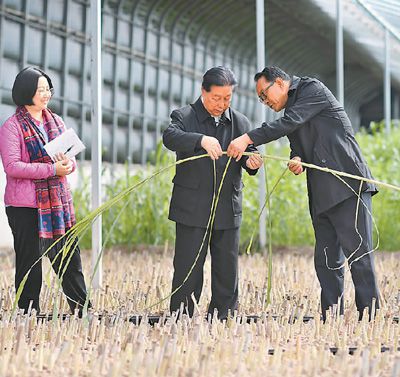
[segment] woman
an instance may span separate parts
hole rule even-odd
[[[16,262],[15,285],[17,290],[25,275],[32,266],[55,240],[65,234],[75,223],[75,218],[72,198],[66,176],[75,170],[75,159],[69,159],[62,153],[58,154],[54,163],[44,149],[44,145],[65,131],[65,126],[61,118],[46,108],[54,90],[52,83],[48,75],[38,68],[27,67],[16,76],[11,95],[17,107],[15,114],[8,118],[0,129],[0,152],[7,180],[4,199],[9,224],[13,233]],[[76,242],[71,250],[73,254],[62,279],[62,286],[72,312],[77,308],[81,311],[87,296],[79,249]],[[42,272],[41,263],[37,263],[30,272],[17,305],[27,312],[31,302],[31,307],[40,313],[39,298],[42,281]],[[61,261],[62,253],[58,253],[64,242],[64,238],[47,254],[52,262],[53,269],[60,277],[63,273],[64,267],[69,255]]]

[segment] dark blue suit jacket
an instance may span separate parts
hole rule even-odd
[[[228,156],[224,155],[216,160],[217,182],[216,188],[214,184],[214,172],[212,160],[207,157],[177,165],[176,174],[173,180],[174,185],[170,204],[169,219],[189,226],[206,227],[210,214],[213,195],[218,189],[225,166],[228,160]],[[173,111],[171,115],[171,122],[168,128],[163,132],[163,143],[169,149],[176,152],[177,160],[184,159],[189,157],[207,153],[200,146],[202,135],[215,136],[219,141],[223,151],[226,151],[230,141],[250,130],[250,122],[244,115],[230,108],[230,121],[219,125],[217,134],[215,135],[215,121],[206,110],[200,98],[195,103]],[[232,159],[225,177],[217,208],[214,225],[214,229],[232,229],[240,226],[242,215],[242,192],[243,184],[241,180],[241,169],[245,168],[251,175],[256,174],[257,170],[248,169],[245,164],[248,157],[244,156],[238,163]],[[256,147],[250,146],[247,151],[256,151]]]
[[[253,130],[248,133],[255,145],[264,144],[284,136],[288,137],[291,147],[291,157],[298,156],[305,162],[372,179],[371,173],[355,139],[351,123],[344,109],[325,85],[317,79],[306,77],[301,78],[293,76],[289,90],[284,116],[272,122],[265,123],[259,128]],[[307,181],[311,216],[318,215],[346,199],[355,195],[353,191],[332,174],[313,169],[307,169]],[[352,179],[342,178],[354,191],[358,192],[360,187],[360,181]],[[364,183],[361,191],[370,191],[374,194],[378,191],[373,184]]]

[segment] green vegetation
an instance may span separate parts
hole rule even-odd
[[[168,209],[174,171],[171,169],[142,186],[129,196],[130,201],[114,227],[107,246],[145,244],[162,245],[167,241],[172,244],[174,240],[174,223],[168,220]],[[312,245],[314,241],[312,227],[309,215],[305,175],[295,176],[288,172],[280,182],[271,198],[272,242],[275,245],[295,246]],[[377,131],[378,125],[370,135],[364,132],[357,134],[357,138],[375,179],[400,186],[400,154],[397,140],[400,140],[400,130],[395,129],[389,137],[382,132]],[[379,194],[373,198],[373,213],[379,229],[381,250],[398,250],[400,246],[400,234],[397,219],[400,213],[400,192],[382,188]],[[251,177],[244,173],[243,222],[241,232],[241,251],[244,252],[254,229],[256,233],[252,249],[257,251],[258,227],[257,221],[259,208],[258,177]],[[109,199],[125,188],[139,182],[161,168],[174,161],[174,154],[162,149],[160,145],[151,158],[152,164],[145,169],[140,169],[132,174],[126,169],[126,175],[114,180],[112,185],[106,186],[105,199]],[[79,220],[89,212],[90,200],[89,184],[84,184],[82,189],[74,191],[74,199]],[[285,168],[285,164],[277,161],[267,160],[267,172],[271,189]],[[105,235],[126,202],[118,204],[103,215],[103,227]],[[267,146],[267,154],[288,157],[289,147],[276,142]],[[82,247],[90,247],[90,234],[87,233],[81,241]]]

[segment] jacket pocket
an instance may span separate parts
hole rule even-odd
[[[244,188],[243,182],[240,180],[232,183],[233,187],[232,192],[232,204],[233,214],[234,216],[238,216],[242,214],[242,200],[243,186]]]
[[[325,148],[322,144],[317,144],[314,149],[314,163],[322,167],[327,167],[331,169],[338,170],[338,165],[334,158],[333,157]]]
[[[174,186],[173,189],[170,206],[171,211],[178,213],[182,216],[184,214],[194,216],[196,213],[197,207],[199,200],[199,194],[200,178],[195,178],[191,179],[191,176],[182,176],[178,174],[173,179]]]
[[[197,175],[184,175],[178,174],[176,175],[175,175],[172,181],[175,184],[186,188],[193,189],[198,189],[200,184],[200,177]]]

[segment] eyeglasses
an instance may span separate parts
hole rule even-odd
[[[54,93],[54,89],[53,88],[45,87],[39,87],[37,89],[37,93],[41,96],[43,96],[47,93],[49,93],[51,97]]]
[[[272,81],[264,90],[261,90],[259,95],[258,96],[260,102],[264,104],[268,97],[267,96],[267,92],[272,86],[275,82],[276,81]]]

